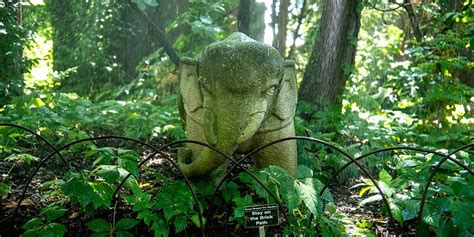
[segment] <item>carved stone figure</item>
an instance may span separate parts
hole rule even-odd
[[[294,116],[297,99],[297,90],[294,65],[294,61],[285,61],[275,49],[268,45],[251,39],[241,33],[234,33],[224,40],[207,46],[197,59],[185,58],[181,59],[180,94],[178,100],[181,115],[186,124],[187,139],[200,141],[212,145],[226,154],[231,155],[235,153],[246,153],[260,146],[283,137],[294,136]],[[186,148],[181,148],[178,153],[178,164],[187,177],[202,176],[226,164],[226,159],[209,148],[189,143]],[[295,173],[296,169],[296,141],[286,141],[269,147],[259,152],[252,158],[257,167],[265,167],[271,165],[276,165]]]

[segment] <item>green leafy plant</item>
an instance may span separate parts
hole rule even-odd
[[[25,229],[23,236],[27,237],[42,236],[52,236],[56,237],[59,236],[63,236],[68,231],[65,225],[55,222],[59,218],[63,216],[68,210],[59,206],[53,206],[49,207],[43,209],[40,214],[40,217],[34,218],[29,221],[23,225],[23,229]]]
[[[128,231],[136,226],[139,222],[136,220],[128,218],[124,218],[115,223],[110,223],[103,219],[95,219],[90,221],[85,224],[91,230],[95,232],[90,236],[95,237],[110,237],[114,236],[119,237],[133,237],[134,235]]]

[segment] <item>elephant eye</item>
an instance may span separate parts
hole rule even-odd
[[[274,85],[273,86],[266,90],[265,93],[266,94],[269,96],[272,96],[275,92],[277,87],[278,86]]]

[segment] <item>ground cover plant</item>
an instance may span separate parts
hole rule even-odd
[[[331,11],[332,1],[299,0],[271,2],[238,0],[195,1],[180,0],[173,3],[151,0],[113,1],[7,1],[0,4],[0,236],[234,236],[257,235],[258,230],[244,228],[244,206],[278,204],[280,225],[265,228],[268,236],[381,236],[389,234],[429,236],[474,236],[474,200],[473,151],[474,127],[473,2],[460,0],[410,1],[362,0],[353,5],[340,3],[352,13]],[[276,165],[257,170],[245,155],[234,155],[235,160],[246,159],[226,177],[221,169],[204,178],[188,181],[175,168],[179,143],[158,151],[162,146],[183,140],[186,136],[176,103],[180,56],[195,57],[208,44],[223,39],[236,30],[271,44],[285,57],[295,59],[298,85],[312,85],[307,80],[331,80],[333,97],[323,93],[317,96],[308,95],[307,89],[301,91],[295,118],[296,135],[308,137],[298,139],[298,169],[296,177]],[[335,56],[317,40],[328,35],[328,21],[342,15],[360,24],[351,25],[341,22],[334,31],[346,40],[333,49],[355,53],[352,60]],[[327,60],[338,66],[332,74],[341,76],[332,78],[318,70]],[[349,165],[353,157],[358,163]],[[312,55],[315,48],[321,55]],[[259,12],[266,3],[267,10]]]

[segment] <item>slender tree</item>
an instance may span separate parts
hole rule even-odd
[[[238,14],[238,28],[239,32],[241,32],[247,35],[250,35],[250,30],[251,14],[251,10],[252,0],[240,0]]]
[[[273,19],[276,19],[277,28],[278,30],[276,36],[273,41],[273,45],[280,53],[284,58],[286,55],[286,40],[287,32],[288,18],[288,14],[289,0],[282,0],[280,1],[279,2],[279,8],[278,15]]]
[[[357,38],[360,26],[361,9],[359,0],[327,0],[323,2],[322,16],[320,23],[319,36],[316,36],[310,57],[306,66],[299,92],[299,100],[309,102],[315,105],[317,111],[325,111],[328,106],[341,104],[341,98],[346,82],[349,77],[349,73],[354,64],[356,49]]]

